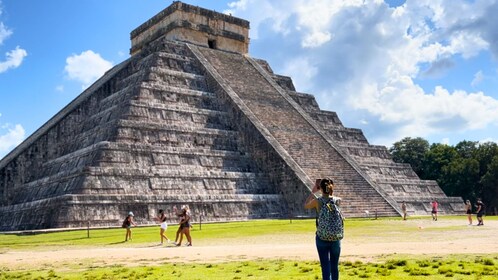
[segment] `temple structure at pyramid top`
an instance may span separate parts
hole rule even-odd
[[[342,197],[342,211],[346,217],[385,216],[400,216],[402,201],[406,202],[408,215],[428,215],[431,210],[430,202],[436,198],[440,204],[440,212],[446,214],[463,213],[463,200],[457,197],[447,197],[435,181],[420,180],[409,165],[394,162],[386,147],[371,145],[359,129],[345,127],[336,113],[320,109],[313,95],[296,91],[291,78],[274,73],[266,60],[252,58],[248,54],[248,21],[177,1],[131,32],[131,57],[111,69],[0,161],[0,231],[82,227],[88,225],[106,227],[118,226],[130,210],[139,224],[153,224],[159,209],[165,209],[169,222],[177,222],[177,216],[171,209],[186,204],[190,206],[194,221],[228,221],[264,218],[314,217],[314,213],[303,208],[303,203],[311,191],[314,179],[328,177],[335,181],[334,195]]]
[[[187,42],[206,47],[244,54],[248,54],[249,40],[249,21],[221,13],[199,7],[186,4],[179,1],[175,1],[168,7],[131,32],[131,39],[132,45],[130,51],[131,55],[135,54],[141,50],[144,45],[160,37],[164,37],[169,40]]]

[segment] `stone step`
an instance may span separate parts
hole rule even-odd
[[[135,150],[129,150],[125,149],[119,150],[114,149],[110,150],[105,149],[101,151],[101,156],[96,162],[99,167],[119,166],[125,163],[129,168],[134,168],[146,166],[151,166],[165,168],[172,170],[182,170],[186,171],[193,170],[210,170],[227,171],[250,172],[256,168],[251,159],[248,155],[242,155],[239,153],[233,153],[236,155],[220,155],[217,153],[209,153],[197,154],[177,152],[167,153],[163,151],[158,153],[154,153],[149,151],[142,152]],[[195,149],[190,150],[195,151]]]
[[[87,227],[87,217],[92,217],[91,227],[110,226],[121,227],[121,223],[130,210],[134,213],[135,222],[141,225],[155,224],[154,218],[159,209],[166,209],[167,222],[171,224],[178,224],[178,218],[172,209],[174,205],[179,208],[183,205],[189,205],[193,222],[206,222],[246,220],[252,218],[289,217],[289,212],[281,195],[269,194],[258,195],[250,194],[200,195],[181,194],[175,195],[104,194],[100,195],[73,194],[59,196],[31,202],[26,202],[11,206],[0,207],[0,218],[3,222],[1,226],[0,231],[48,228],[70,228]],[[26,209],[32,210],[37,215],[22,215]]]
[[[367,165],[365,166],[372,165],[390,165],[394,163],[391,157],[387,158],[371,157],[363,157],[354,155],[350,155],[358,164],[362,166]],[[398,164],[402,164],[400,163],[395,163]]]
[[[150,71],[143,81],[159,81],[164,82],[172,86],[202,91],[206,91],[207,87],[204,75],[200,75],[182,72],[166,69],[155,67],[151,67]]]
[[[419,179],[418,175],[413,171],[410,166],[404,166],[406,165],[398,166],[380,166],[370,165],[368,166],[362,165],[363,170],[373,179],[377,181],[387,180],[392,179],[415,179],[415,180]]]
[[[48,139],[57,139],[58,144],[56,149],[50,149],[47,154],[46,159],[52,159],[57,158],[63,155],[71,153],[92,145],[104,141],[106,141],[115,137],[117,120],[111,120],[87,130],[83,130],[77,133],[73,131],[65,131],[62,129],[50,131],[47,135]],[[68,137],[62,137],[62,134],[67,134]],[[67,130],[72,129],[72,127],[66,127]],[[72,133],[72,137],[69,138],[70,133]]]
[[[164,37],[162,37],[148,43],[147,49],[143,49],[140,53],[140,55],[146,56],[151,53],[164,52],[180,56],[187,57],[192,57],[191,51],[187,48],[185,43],[176,41],[170,40]]]
[[[141,61],[141,63],[145,64],[148,69],[152,69],[156,68],[167,69],[179,72],[201,75],[202,74],[199,67],[197,67],[196,62],[193,58],[189,57],[181,56],[165,52],[158,52],[149,56]]]
[[[160,82],[146,82],[142,83],[139,96],[136,100],[139,101],[145,101],[152,102],[156,104],[182,104],[197,108],[219,111],[225,111],[226,109],[222,106],[213,93],[202,91],[193,90],[171,86],[166,83]]]
[[[118,124],[118,129],[116,138],[118,142],[144,143],[148,144],[181,147],[208,147],[217,150],[221,150],[238,151],[237,131],[232,131],[210,128],[202,128],[187,126],[164,124],[140,121],[124,120],[120,120]]]
[[[167,123],[173,125],[181,125],[190,126],[194,128],[210,128],[226,130],[232,130],[232,126],[228,117],[227,113],[224,112],[192,107],[186,104],[164,104],[140,101],[142,102],[132,101],[127,116],[127,120],[152,122]]]
[[[336,112],[334,112],[321,110],[317,112],[309,112],[310,116],[315,120],[319,122],[324,128],[325,129],[342,128],[344,127],[338,116]]]
[[[98,106],[93,107],[96,108],[107,108],[112,106],[116,106],[118,104],[124,104],[128,103],[130,99],[135,98],[137,97],[140,89],[139,84],[138,85],[134,84],[130,84],[115,91],[114,91],[104,98],[100,100]]]
[[[326,129],[327,132],[331,139],[341,145],[341,143],[345,142],[348,147],[352,145],[352,143],[357,143],[368,144],[368,142],[365,137],[361,130],[358,129],[342,127],[343,128],[332,128]]]
[[[347,146],[343,146],[342,148],[347,151],[348,154],[353,156],[366,157],[375,157],[380,158],[391,159],[392,157],[385,146],[376,146],[372,145],[364,146],[355,145],[357,146],[349,145]]]
[[[155,193],[162,192],[175,193],[184,188],[189,188],[197,184],[197,193],[202,194],[222,192],[239,193],[276,193],[266,174],[251,172],[241,172],[222,170],[208,170],[197,168],[188,169],[188,165],[182,168],[146,167],[147,168],[117,167],[65,166],[56,173],[18,186],[12,194],[11,200],[14,204],[46,198],[83,190],[89,193]]]

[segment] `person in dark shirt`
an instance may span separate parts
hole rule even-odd
[[[129,240],[131,241],[132,239],[132,235],[131,228],[132,226],[136,226],[136,224],[133,220],[134,215],[133,212],[129,212],[123,223],[123,226],[126,230],[125,242]]]
[[[476,204],[477,208],[477,218],[478,222],[477,226],[483,226],[483,216],[485,212],[485,205],[479,197]]]

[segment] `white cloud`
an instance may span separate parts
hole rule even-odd
[[[311,80],[315,77],[318,71],[316,67],[312,65],[312,64],[306,57],[302,58],[301,57],[290,60],[285,64],[283,72],[284,72],[293,78],[293,82],[295,86],[299,88],[303,91],[307,91]]]
[[[14,147],[21,143],[24,140],[25,136],[25,131],[23,127],[19,124],[17,124],[14,126],[8,124],[4,124],[1,128],[3,130],[7,129],[6,130],[8,131],[4,132],[0,130],[0,155],[5,153],[12,149]]]
[[[481,83],[484,79],[484,75],[482,71],[481,70],[479,71],[478,72],[474,74],[474,78],[471,83],[471,86],[475,87],[476,86]]]
[[[479,140],[479,143],[483,144],[481,143],[493,142],[498,144],[498,139],[488,138],[484,138],[486,139]]]
[[[78,81],[82,83],[82,87],[85,88],[87,87],[96,80],[100,77],[108,70],[114,65],[110,62],[104,59],[97,53],[95,53],[91,50],[87,50],[78,55],[74,54],[66,59],[65,71],[67,74],[69,79]]]
[[[2,22],[0,22],[0,45],[2,45],[4,40],[9,37],[12,33],[13,32],[6,28]],[[0,9],[0,13],[1,15],[1,11]]]
[[[337,111],[341,119],[359,117],[355,122],[360,124],[368,117],[368,123],[377,125],[373,141],[396,141],[406,136],[428,136],[451,131],[463,132],[498,126],[498,100],[490,96],[491,93],[454,89],[449,90],[450,86],[440,85],[432,89],[425,89],[416,82],[421,77],[441,78],[448,74],[448,70],[458,66],[458,59],[471,60],[483,51],[492,51],[498,58],[498,34],[495,30],[498,23],[498,1],[434,0],[407,0],[405,4],[393,9],[382,1],[374,0],[343,1],[331,0],[306,1],[302,0],[275,1],[265,0],[243,0],[232,3],[232,12],[251,21],[251,28],[269,33],[265,38],[278,38],[281,42],[273,47],[271,51],[280,50],[279,57],[287,57],[277,67],[272,63],[275,72],[291,76],[296,83],[298,92],[303,87],[316,96],[322,109]],[[482,79],[482,74],[476,73],[472,85],[478,84]],[[293,42],[298,42],[300,46],[295,48]],[[259,7],[272,7],[266,11]],[[471,80],[473,74],[466,78]]]
[[[26,50],[22,49],[18,46],[13,50],[9,51],[5,53],[6,57],[5,61],[0,61],[0,73],[5,72],[10,69],[19,67],[22,63],[24,58],[27,54]],[[12,35],[12,31],[7,28],[1,21],[0,24],[0,46],[7,38]],[[1,16],[1,9],[0,14]],[[0,3],[1,5],[1,0]]]
[[[59,85],[57,86],[56,86],[55,90],[58,92],[64,92],[64,86],[63,85]]]
[[[241,0],[228,3],[230,9],[223,12],[246,19],[250,19],[251,24],[250,35],[251,39],[257,39],[259,36],[259,25],[263,22],[271,19],[271,29],[276,32],[285,34],[289,34],[292,28],[288,26],[284,23],[288,20],[289,13],[286,11],[292,4],[290,0],[288,4],[286,1],[271,1],[249,0]]]
[[[6,53],[6,60],[4,61],[0,61],[0,73],[4,72],[11,68],[16,68],[20,66],[27,55],[27,52],[23,49],[22,49],[18,46],[13,50],[11,51]]]

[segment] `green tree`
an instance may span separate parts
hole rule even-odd
[[[472,158],[464,158],[460,156],[457,156],[447,165],[442,168],[442,175],[438,183],[447,196],[458,196],[468,198],[473,198],[476,196],[476,192],[480,178],[479,173],[479,162]]]
[[[478,194],[478,196],[482,198],[484,203],[487,205],[487,213],[490,214],[490,213],[497,214],[498,202],[498,155],[495,155],[492,159],[487,169],[486,174],[482,177],[480,182],[482,186],[482,188]]]
[[[458,155],[458,154],[455,148],[445,144],[435,143],[430,146],[429,150],[425,155],[423,163],[424,173],[424,177],[420,177],[423,179],[430,180],[436,180],[441,185],[445,181],[444,176],[443,169],[451,163]]]
[[[389,151],[393,157],[393,161],[400,163],[409,163],[413,169],[421,178],[424,177],[423,161],[426,153],[429,149],[429,145],[428,141],[424,139],[419,137],[415,138],[406,137],[400,141],[393,144]]]
[[[463,158],[473,158],[478,146],[479,142],[475,141],[471,141],[463,140],[456,145],[455,148],[459,155]]]
[[[474,152],[474,158],[479,161],[480,167],[480,177],[484,176],[487,172],[489,168],[489,166],[493,158],[498,155],[498,146],[496,143],[492,142],[488,142],[484,143],[481,143]]]

